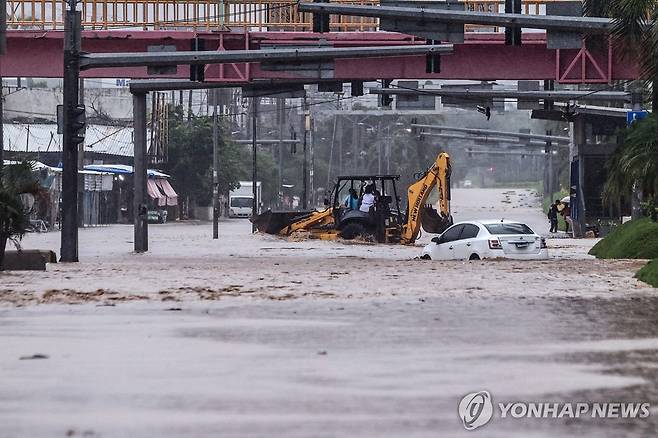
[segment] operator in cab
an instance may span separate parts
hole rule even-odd
[[[359,200],[358,195],[355,189],[350,187],[348,195],[344,198],[343,205],[347,208],[351,210],[355,210],[358,209],[358,204]]]
[[[373,185],[369,185],[365,187],[365,192],[361,201],[360,211],[365,212],[369,212],[371,207],[373,207],[375,203],[374,187]]]

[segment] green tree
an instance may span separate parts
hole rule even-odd
[[[30,228],[29,218],[31,211],[25,206],[23,194],[37,194],[39,190],[39,184],[33,173],[31,164],[27,162],[3,166],[0,170],[0,270],[4,270],[4,258],[7,241],[11,242],[19,249],[20,240]]]
[[[191,118],[189,122],[183,118],[182,106],[170,108],[169,123],[169,159],[165,169],[172,177],[172,182],[181,198],[188,197],[193,204],[206,206],[212,203],[212,168],[213,164],[212,131],[212,117],[203,116]],[[230,137],[230,128],[224,120],[219,121],[219,191],[224,194],[237,187],[240,180],[252,180],[252,151],[250,146],[234,143]],[[271,155],[263,151],[258,152],[258,179],[263,183],[263,201],[269,203],[276,198],[276,169]]]
[[[212,119],[208,117],[196,117],[191,119],[189,123],[183,120],[181,106],[171,108],[169,130],[169,159],[166,168],[167,172],[171,174],[174,186],[182,197],[188,197],[193,204],[202,205],[210,205],[212,196],[212,161],[213,157],[212,142]],[[236,186],[240,171],[240,151],[236,145],[226,139],[227,128],[221,122],[219,131],[220,147],[220,192],[227,192]]]
[[[653,113],[658,115],[658,3],[654,0],[584,0],[584,9],[587,16],[604,16],[612,18],[614,22],[611,33],[614,43],[626,57],[627,61],[635,63],[639,66],[641,79],[646,87],[651,90],[651,104]],[[610,159],[608,165],[608,176],[604,194],[606,199],[619,201],[622,197],[629,195],[633,190],[655,197],[656,191],[656,169],[658,157],[656,146],[658,130],[655,115],[640,123],[625,132],[622,146]]]
[[[624,132],[623,144],[610,159],[608,165],[608,176],[605,188],[605,194],[608,201],[616,200],[629,195],[633,186],[636,182],[641,186],[637,188],[651,198],[655,198],[658,192],[658,114],[652,114],[647,118],[634,124]]]

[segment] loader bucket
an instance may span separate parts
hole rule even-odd
[[[453,224],[452,216],[444,216],[439,213],[430,205],[425,205],[421,211],[421,223],[422,227],[427,233],[440,234],[442,233]]]
[[[305,217],[309,216],[312,212],[302,212],[298,211],[290,212],[274,212],[271,210],[267,210],[267,211],[257,216],[249,218],[250,220],[256,227],[259,231],[270,234],[278,234],[289,225]]]

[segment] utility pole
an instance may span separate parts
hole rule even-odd
[[[84,201],[84,177],[82,174],[78,174],[78,188],[82,190],[78,194],[78,228],[84,227],[85,214]],[[77,165],[79,171],[84,170],[84,140],[78,144],[78,160]],[[83,106],[85,102],[84,97],[85,90],[84,87],[84,78],[79,78],[79,104]]]
[[[393,138],[389,128],[387,132],[386,143],[386,169],[387,175],[391,173],[390,167],[390,163],[392,148]]]
[[[62,262],[78,262],[78,150],[77,131],[74,125],[76,117],[76,111],[79,107],[79,91],[80,55],[81,44],[80,33],[81,13],[76,10],[77,0],[67,0],[68,7],[65,20],[64,58],[63,97],[63,108],[64,126],[62,156],[62,224],[60,253]]]
[[[213,142],[213,239],[218,239],[219,235],[219,217],[220,213],[219,190],[219,161],[218,138],[218,125],[217,102],[217,96],[218,90],[209,90],[213,97],[212,101],[213,113],[213,132],[212,130]]]
[[[339,118],[337,123],[340,129],[337,128],[337,132],[339,133],[338,142],[338,163],[337,176],[342,175],[344,167],[343,166],[344,155],[343,130],[344,126],[342,122],[343,118]]]
[[[327,175],[327,182],[326,189],[329,190],[331,186],[331,179],[333,167],[334,149],[336,137],[337,123],[338,115],[334,114],[333,126],[330,150],[329,165]]]
[[[643,200],[643,193],[640,181],[637,180],[633,182],[631,192],[631,219],[637,219],[642,217],[642,211],[641,204]],[[642,108],[642,103],[643,97],[642,92],[638,89],[633,90],[631,95],[632,101],[632,107],[633,111],[640,111]]]
[[[256,216],[258,211],[257,186],[257,176],[258,178],[257,169],[257,124],[259,97],[252,97],[252,147],[253,151],[252,162],[252,192],[253,196],[252,205],[252,217]],[[256,226],[255,222],[252,222],[252,233],[256,233]]]
[[[307,116],[309,132],[309,195],[309,199],[311,207],[315,209],[315,204],[316,200],[315,197],[314,174],[314,121],[310,115],[310,111]]]
[[[278,202],[279,206],[281,206],[283,202],[283,132],[285,124],[285,98],[277,98],[277,110],[279,133],[278,158],[278,190],[277,188]]]
[[[545,190],[550,198],[555,192],[555,183],[554,166],[552,148],[552,143],[549,139],[548,141],[546,141],[545,149],[547,164],[547,190]],[[546,134],[548,136],[552,136],[552,131],[547,129]]]
[[[0,57],[4,56],[6,52],[6,6],[7,0],[0,0]],[[2,169],[4,161],[4,142],[3,107],[2,84],[2,73],[0,70],[0,169]]]
[[[553,171],[552,148],[552,144],[549,138],[546,138],[546,141],[544,150],[546,154],[544,173],[544,197],[553,197]],[[544,80],[544,91],[551,91],[555,88],[553,80]],[[546,100],[544,103],[544,108],[546,111],[555,109],[552,101]],[[551,131],[547,131],[547,136],[550,135]],[[509,33],[507,29],[505,33]]]
[[[0,71],[0,171],[4,164],[4,133],[3,112],[3,107],[2,84],[2,75]],[[7,0],[0,0],[0,2],[4,2]],[[4,55],[3,53],[0,53],[0,57]]]
[[[378,159],[377,157],[378,165],[378,175],[382,175],[382,140],[380,136],[381,128],[381,123],[382,122],[378,121],[377,126],[377,139]]]
[[[303,101],[302,123],[303,135],[303,183],[302,204],[302,208],[307,211],[308,207],[308,156],[307,143],[308,131],[309,127],[307,126],[310,122],[309,118],[310,118],[307,114],[308,107],[307,104],[307,98],[308,97],[304,96]]]
[[[352,123],[352,154],[351,159],[352,165],[350,166],[353,174],[358,174],[358,151],[357,153],[358,145],[358,141],[360,132],[360,126],[357,121],[357,123]]]
[[[134,186],[133,208],[134,224],[134,248],[135,252],[139,253],[148,251],[148,227],[147,184],[148,178],[147,171],[148,163],[146,141],[146,93],[133,93],[134,148],[133,182]]]

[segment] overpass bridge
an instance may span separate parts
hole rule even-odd
[[[330,33],[313,33],[311,13],[298,13],[297,2],[289,0],[192,0],[181,3],[174,0],[84,0],[82,4],[82,50],[89,52],[143,52],[157,46],[168,46],[177,50],[189,50],[195,42],[202,41],[205,50],[233,50],[327,45],[341,47],[425,44],[425,40],[410,35],[380,31],[378,18],[330,15]],[[465,29],[464,43],[455,45],[454,54],[442,57],[439,73],[428,72],[426,57],[421,55],[399,57],[397,63],[385,58],[338,59],[309,68],[285,69],[257,62],[224,64],[205,67],[205,81],[237,86],[258,82],[287,82],[350,81],[383,79],[554,80],[559,83],[608,83],[637,77],[637,69],[618,57],[611,43],[596,48],[548,49],[546,32],[524,32],[521,46],[506,46],[504,35],[499,28],[469,25]],[[8,0],[8,54],[0,62],[1,75],[11,77],[62,77],[63,15],[65,2],[60,0]],[[82,77],[161,78],[189,78],[189,67],[179,65],[174,73],[154,76],[144,67],[97,69],[82,73]],[[469,11],[504,12],[504,0],[462,1],[464,9]],[[556,0],[531,0],[523,2],[523,13],[543,16],[547,5]],[[377,5],[375,0],[337,1],[331,3]]]

